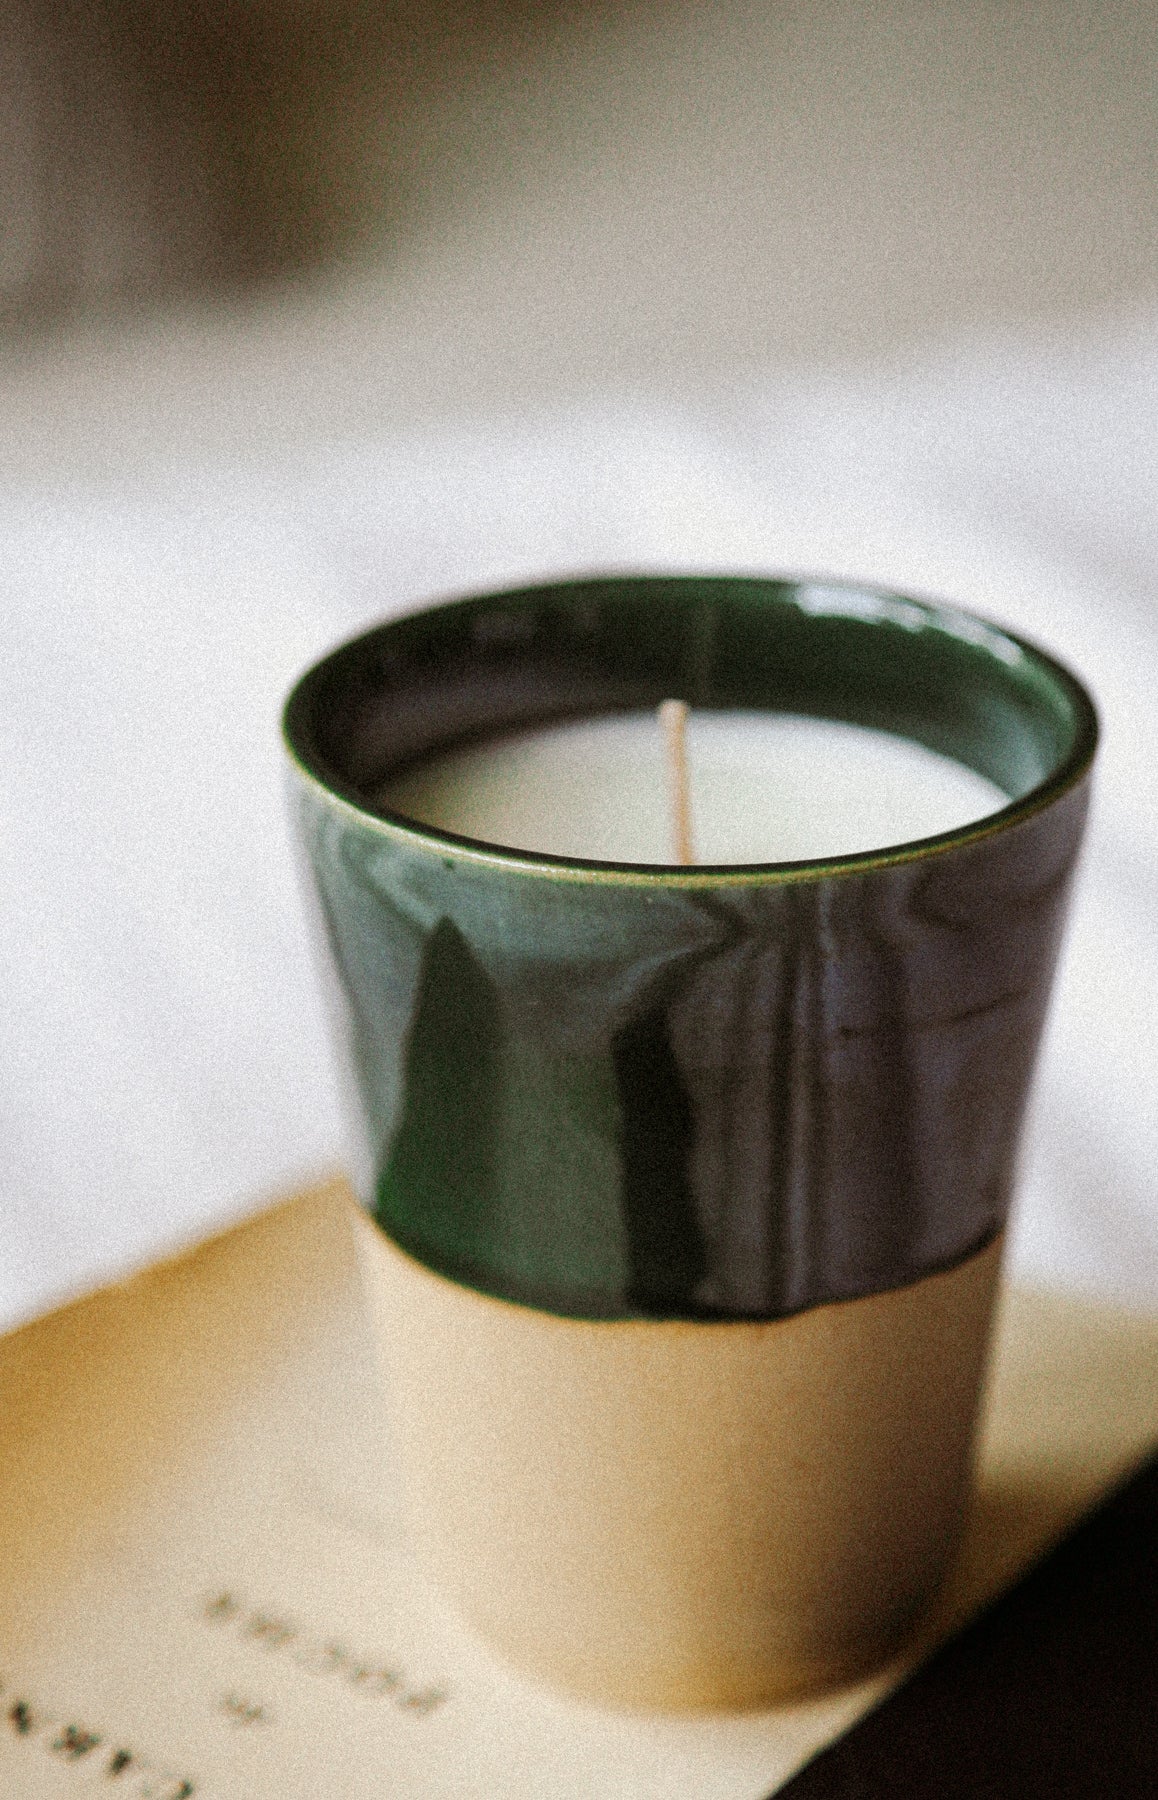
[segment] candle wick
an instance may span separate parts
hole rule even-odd
[[[686,735],[689,708],[686,702],[668,698],[658,707],[658,718],[663,736],[671,813],[672,841],[675,863],[682,865],[692,865],[696,861],[693,847]]]

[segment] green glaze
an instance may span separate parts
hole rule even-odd
[[[899,1284],[968,1256],[1004,1224],[1017,1139],[1081,830],[1097,725],[1083,688],[1052,660],[1000,630],[949,608],[829,583],[636,577],[562,584],[459,602],[386,625],[335,652],[302,679],[286,707],[299,821],[314,873],[342,998],[341,1017],[374,1171],[365,1198],[384,1230],[429,1266],[486,1291],[573,1316],[766,1317]],[[461,839],[378,811],[374,797],[403,765],[467,739],[582,713],[649,706],[673,694],[709,708],[783,708],[892,730],[969,763],[1011,795],[1004,810],[958,833],[831,862],[697,870],[573,862]]]

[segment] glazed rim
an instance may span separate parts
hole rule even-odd
[[[1036,646],[969,611],[860,584],[792,577],[620,575],[558,582],[467,597],[386,622],[333,650],[301,677],[286,702],[282,728],[291,759],[307,782],[382,836],[445,855],[558,878],[714,886],[763,879],[796,880],[899,863],[973,843],[1034,814],[1081,780],[1092,761],[1099,732],[1094,704],[1076,676]],[[477,740],[586,716],[653,709],[665,698],[681,698],[694,708],[782,711],[873,727],[908,739],[975,769],[1011,796],[1007,806],[955,830],[864,852],[798,862],[678,866],[573,859],[476,840],[408,819],[375,801],[387,782],[418,761]]]

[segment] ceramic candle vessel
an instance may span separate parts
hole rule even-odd
[[[522,1665],[598,1698],[647,1706],[743,1705],[852,1674],[893,1647],[940,1578],[957,1529],[1018,1137],[1083,824],[1097,726],[1090,701],[1068,671],[1004,631],[953,609],[848,585],[770,580],[627,577],[566,583],[460,601],[385,625],[335,652],[302,679],[285,711],[298,817],[337,978],[339,1027],[364,1127],[364,1202],[377,1227],[361,1236],[416,1532],[434,1574],[467,1617]],[[466,741],[567,718],[652,707],[672,696],[698,708],[779,710],[885,729],[961,761],[999,785],[1009,804],[964,830],[820,863],[683,868],[570,861],[465,839],[391,815],[379,798],[406,766]]]

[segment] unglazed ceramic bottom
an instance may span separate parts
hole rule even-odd
[[[941,1578],[958,1534],[1001,1249],[999,1240],[955,1268],[897,1290],[769,1322],[575,1321],[495,1299],[449,1281],[408,1257],[366,1219],[357,1234],[378,1333],[415,1538],[438,1585],[466,1619],[516,1666],[592,1700],[625,1707],[663,1709],[744,1708],[849,1679],[882,1659],[900,1643]]]

